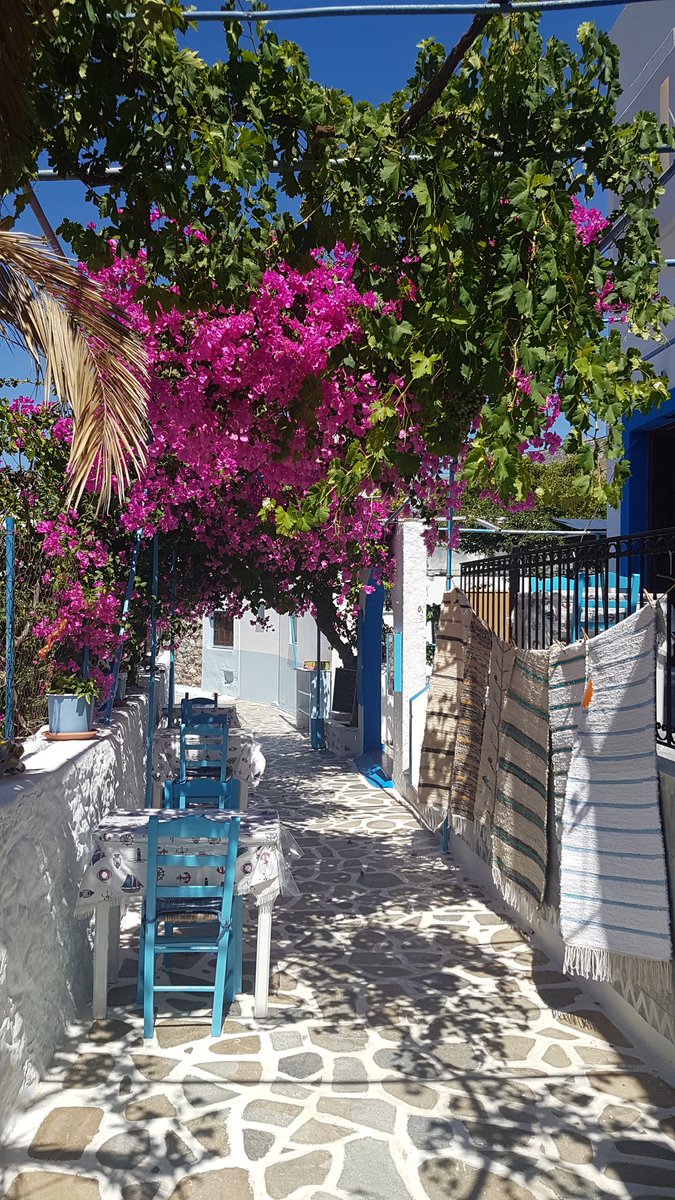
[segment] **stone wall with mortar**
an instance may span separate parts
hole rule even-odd
[[[144,803],[147,699],[141,692],[130,695],[124,706],[114,711],[110,729],[100,732],[96,741],[48,743],[42,738],[27,753],[25,774],[0,780],[0,1131],[14,1110],[29,1100],[71,1020],[92,999],[92,953],[89,923],[72,915],[84,863],[91,850],[92,832],[103,815],[113,807],[138,807]],[[164,677],[159,673],[156,692],[160,712],[164,699]]]
[[[175,677],[177,685],[200,688],[202,683],[203,632],[201,619],[182,635],[175,654]]]

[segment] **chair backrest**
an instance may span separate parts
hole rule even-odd
[[[221,899],[220,916],[221,926],[231,921],[240,824],[240,818],[234,815],[227,821],[215,821],[201,815],[188,813],[163,821],[161,812],[156,810],[149,814],[148,836],[146,903],[146,920],[153,922],[157,913],[157,900],[172,897],[183,899]],[[166,885],[158,883],[157,874],[159,865],[163,867],[178,867],[183,881]],[[209,853],[197,854],[184,848],[185,844],[200,838],[209,839]],[[196,882],[217,877],[222,877],[222,883]],[[176,849],[176,839],[184,845]]]
[[[180,765],[179,772],[181,781],[195,774],[208,774],[225,782],[227,774],[227,766],[229,727],[226,723],[206,724],[182,722],[180,728]]]
[[[195,710],[188,716],[182,722],[188,725],[214,725],[231,724],[232,714],[230,710],[217,709],[219,710],[209,709],[211,710]]]
[[[212,697],[199,697],[191,698],[186,695],[181,702],[180,708],[181,720],[186,721],[193,720],[197,714],[204,712],[211,712],[217,709],[218,701],[216,692]]]
[[[163,783],[163,807],[185,810],[190,804],[209,805],[217,806],[220,811],[238,811],[240,806],[240,781],[233,778],[224,781],[201,777],[197,777],[184,780],[168,780]]]

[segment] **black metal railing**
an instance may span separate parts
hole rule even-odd
[[[583,538],[541,545],[461,564],[461,586],[475,610],[497,634],[523,648],[546,648],[556,641],[567,643],[582,637],[584,632],[591,637],[614,625],[648,602],[649,596],[659,599],[662,626],[657,675],[657,740],[675,748],[675,648],[672,641],[675,631],[675,527],[633,535],[597,539]]]

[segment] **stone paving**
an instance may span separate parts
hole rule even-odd
[[[77,1032],[54,1061],[34,1105],[22,1115],[0,1153],[6,1200],[487,1200],[589,1200],[594,1197],[672,1197],[675,1193],[675,1091],[642,1062],[637,1051],[574,983],[525,942],[390,793],[370,788],[350,765],[313,753],[280,715],[250,706],[246,719],[261,734],[269,764],[257,800],[279,807],[305,853],[294,871],[302,893],[296,900],[280,900],[275,912],[273,993],[269,1019],[255,1022],[250,998],[254,945],[246,945],[245,995],[229,1014],[220,1040],[210,1041],[207,1018],[179,996],[159,1014],[155,1040],[143,1043],[140,1018],[133,1007],[137,918],[126,920],[121,981],[111,992],[111,1016]],[[207,965],[198,959],[184,968],[206,973]]]

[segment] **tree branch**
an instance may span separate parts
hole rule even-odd
[[[398,129],[399,135],[403,136],[412,130],[440,97],[466,52],[481,33],[499,7],[490,5],[487,12],[476,15],[469,28],[450,53],[425,90],[401,119]]]
[[[332,596],[326,593],[314,596],[317,623],[322,634],[326,637],[333,649],[337,651],[345,668],[356,669],[356,655],[340,627],[339,616]]]

